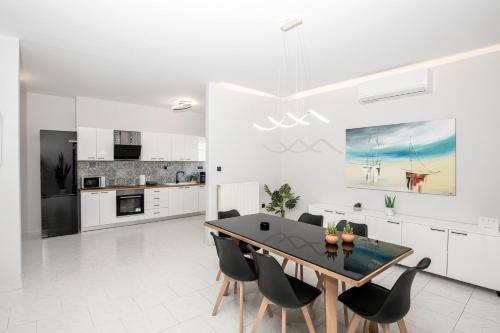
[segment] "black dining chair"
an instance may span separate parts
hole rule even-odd
[[[410,309],[411,299],[411,289],[416,273],[423,270],[427,269],[431,263],[431,259],[426,257],[421,260],[416,266],[408,269],[400,276],[394,285],[391,290],[385,288],[379,285],[372,283],[367,283],[360,287],[353,287],[339,295],[338,300],[351,309],[355,313],[348,328],[347,333],[354,333],[361,320],[365,318],[364,330],[366,330],[370,322],[376,323],[382,326],[384,333],[389,333],[390,329],[389,325],[393,323],[397,323],[401,333],[408,333],[404,319]]]
[[[356,235],[364,237],[368,237],[368,228],[367,224],[363,224],[359,223],[349,222],[353,231],[353,234]],[[338,222],[336,227],[338,232],[343,232],[344,229],[348,221],[344,220],[342,220]],[[348,311],[346,306],[344,306],[344,321],[346,328],[347,328],[349,324],[349,320]],[[343,280],[341,283],[342,292],[346,292],[346,284]]]
[[[309,305],[321,294],[320,290],[292,276],[285,274],[282,268],[276,259],[270,255],[253,252],[257,271],[259,289],[264,297],[259,309],[257,316],[252,329],[252,333],[256,333],[266,310],[271,303],[282,307],[282,332],[286,333],[286,313],[287,309],[296,309],[300,308],[304,316],[309,332],[314,333],[315,329],[310,316]]]
[[[223,219],[237,217],[241,216],[238,210],[234,209],[226,211],[219,211],[218,214],[218,220]],[[250,255],[250,251],[248,247],[248,244],[242,241],[240,241],[238,245],[242,253],[246,255]],[[219,270],[216,277],[216,281],[219,281],[221,275],[221,271]],[[219,236],[229,238],[230,236],[221,232],[219,232]],[[258,250],[258,247],[254,247],[255,250]],[[236,290],[236,286],[235,284],[235,288]]]
[[[320,227],[323,227],[323,216],[321,215],[315,215],[308,213],[302,213],[298,219],[298,222],[300,222]],[[296,279],[299,275],[300,272],[300,279],[303,280],[303,266],[297,263],[295,263],[295,275]],[[282,268],[284,269],[288,263],[288,259],[285,258],[282,263]],[[317,271],[316,274],[319,280],[319,274]]]
[[[224,275],[224,279],[214,306],[212,314],[214,317],[217,313],[222,299],[228,288],[231,281],[239,285],[240,301],[240,316],[239,331],[243,333],[243,313],[244,293],[245,287],[244,282],[257,281],[257,276],[256,269],[254,260],[244,256],[239,247],[232,239],[218,236],[211,232],[211,234],[214,240],[219,260],[219,265],[220,269]],[[272,316],[272,313],[269,308],[270,315]]]

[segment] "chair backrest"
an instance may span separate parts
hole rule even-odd
[[[233,209],[232,210],[226,211],[219,211],[218,214],[218,219],[223,219],[235,217],[241,216],[237,209]]]
[[[277,305],[287,308],[296,308],[302,306],[291,286],[280,264],[272,256],[259,253],[252,251],[255,260],[257,271],[259,288],[264,297],[265,297]]]
[[[315,215],[307,213],[303,213],[299,218],[298,221],[301,222],[305,223],[322,227],[323,225],[323,216],[321,215]]]
[[[431,260],[432,259],[425,257],[414,267],[407,269],[398,279],[391,290],[382,307],[374,317],[376,317],[376,321],[382,323],[393,323],[403,319],[410,310],[411,298],[411,288],[417,272],[427,269],[431,265]]]
[[[226,275],[239,281],[252,281],[257,279],[256,272],[252,270],[236,242],[229,238],[218,236],[211,232],[216,248],[219,259],[219,265],[222,272]]]
[[[364,237],[368,237],[368,225],[364,224],[349,222],[353,231],[354,234],[360,236]],[[346,220],[342,220],[338,222],[337,226],[337,230],[342,232],[346,226],[347,222]]]

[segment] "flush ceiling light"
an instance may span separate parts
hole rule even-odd
[[[278,128],[285,129],[292,128],[301,125],[307,126],[311,123],[305,119],[310,115],[313,116],[318,120],[325,123],[330,121],[313,110],[306,110],[303,104],[296,101],[292,101],[295,105],[294,111],[284,111],[283,108],[286,100],[280,97],[282,88],[281,77],[292,77],[291,74],[287,74],[289,60],[288,59],[289,51],[286,37],[286,33],[292,30],[296,31],[295,59],[291,59],[295,65],[294,72],[294,79],[295,95],[304,88],[305,68],[305,62],[303,48],[303,38],[299,28],[302,24],[302,18],[295,16],[291,16],[282,20],[279,24],[280,30],[282,31],[283,45],[283,54],[278,71],[278,86],[277,90],[278,102],[278,106],[275,114],[267,116],[267,120],[274,126],[267,127],[254,123],[253,125],[257,130],[270,131]],[[281,119],[280,121],[275,119]]]
[[[193,101],[189,100],[177,100],[171,108],[171,110],[176,111],[185,111],[191,108],[192,108],[193,104],[194,104]]]

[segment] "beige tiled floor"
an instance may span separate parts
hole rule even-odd
[[[220,284],[215,281],[218,264],[215,249],[203,243],[203,216],[187,218],[93,232],[45,240],[31,240],[24,242],[24,289],[0,294],[0,332],[60,333],[82,332],[146,332],[237,332],[239,310],[237,298],[233,295],[224,298],[219,314],[214,318],[210,314]],[[412,292],[412,307],[406,319],[411,333],[454,333],[500,332],[500,299],[491,291],[426,274],[418,274]],[[261,299],[255,284],[248,284],[245,309],[246,332],[249,332]],[[302,316],[299,311],[291,311],[288,320],[288,332],[307,332]],[[313,319],[319,333],[324,331],[324,314],[323,299],[315,302]],[[390,288],[404,268],[394,267],[375,280]],[[265,317],[260,332],[280,332],[279,309],[275,309],[276,316],[272,319]],[[306,270],[306,280],[314,282],[315,276]],[[344,332],[342,322],[340,332]],[[293,265],[289,265],[290,273]]]

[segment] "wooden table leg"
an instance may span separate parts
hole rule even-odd
[[[324,275],[325,293],[325,312],[326,333],[337,333],[338,331],[337,317],[338,295],[338,280],[332,277]]]
[[[379,332],[378,325],[376,322],[370,322],[369,327],[369,333],[377,333]]]

